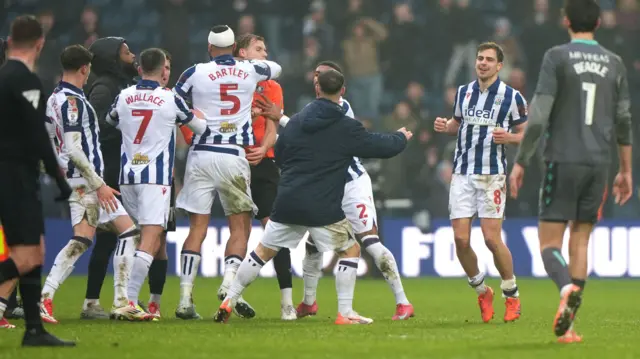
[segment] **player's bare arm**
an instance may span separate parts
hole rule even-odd
[[[460,128],[460,121],[453,118],[450,119],[438,117],[434,122],[434,130],[440,133],[444,133],[451,136],[455,136]]]
[[[257,105],[260,110],[262,115],[269,119],[273,121],[280,121],[280,123],[283,127],[287,124],[282,125],[282,120],[285,116],[281,107],[263,95],[261,94],[256,94],[256,98],[255,100]]]
[[[526,127],[526,123],[522,123],[513,127],[510,132],[502,128],[497,128],[493,130],[493,139],[494,143],[499,144],[510,144],[515,145],[520,144],[524,134]]]

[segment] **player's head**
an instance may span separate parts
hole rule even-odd
[[[23,15],[18,17],[11,23],[10,34],[8,38],[8,45],[9,51],[13,51],[34,52],[37,59],[42,49],[45,41],[43,28],[39,21],[33,15]]]
[[[90,75],[91,62],[93,58],[93,54],[81,45],[72,45],[65,48],[60,55],[60,61],[63,71],[63,77],[75,77],[83,86]]]
[[[225,25],[218,25],[211,28],[208,38],[208,49],[210,56],[215,57],[229,54],[233,54],[233,51],[235,43],[235,36],[233,30],[229,26]]]
[[[321,73],[317,76],[317,81],[315,85],[316,91],[318,97],[330,97],[343,96],[345,88],[344,87],[345,80],[343,74],[334,69],[330,69]]]
[[[163,49],[155,48],[151,48],[143,51],[140,55],[139,64],[140,62],[140,71],[143,78],[169,79],[170,74],[170,63],[167,57],[167,53]]]
[[[166,59],[165,66],[165,72],[162,78],[162,81],[160,82],[161,86],[166,87],[168,84],[170,79],[172,58],[170,53],[166,50],[162,49],[165,54]]]
[[[594,0],[565,0],[565,4],[563,10],[564,15],[563,22],[565,26],[569,29],[570,33],[594,33],[600,24],[600,18],[601,10],[599,4]]]
[[[335,70],[341,74],[343,74],[343,72],[340,66],[336,63],[332,61],[322,61],[316,66],[314,74],[314,85],[317,83],[318,77],[321,73],[331,70]]]
[[[238,57],[243,59],[256,60],[266,60],[268,55],[267,48],[265,43],[265,39],[261,36],[253,34],[243,34],[238,37],[234,48],[233,53],[234,57]]]
[[[482,81],[486,81],[496,77],[503,65],[504,57],[504,53],[502,49],[498,44],[491,42],[487,42],[479,45],[477,49],[476,64],[476,71],[478,78]]]

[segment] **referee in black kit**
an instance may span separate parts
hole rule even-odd
[[[74,346],[76,343],[63,341],[46,332],[40,319],[39,306],[44,248],[44,221],[40,196],[39,172],[41,160],[48,175],[55,179],[62,194],[56,200],[66,200],[71,195],[71,190],[59,166],[45,128],[46,95],[42,93],[42,84],[33,71],[45,41],[41,24],[32,16],[20,16],[13,21],[8,40],[8,60],[0,70],[0,220],[3,224],[7,244],[10,249],[10,258],[0,264],[0,286],[12,285],[13,280],[19,278],[21,295],[24,303],[26,331],[22,342],[22,346]]]

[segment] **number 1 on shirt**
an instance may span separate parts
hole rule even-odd
[[[582,90],[586,92],[585,115],[585,124],[589,126],[593,124],[593,119],[595,103],[595,99],[597,86],[596,84],[587,82],[582,82]]]
[[[151,119],[153,114],[153,110],[132,110],[132,117],[143,117],[142,121],[138,131],[137,132],[133,144],[140,144],[148,126],[149,122]]]

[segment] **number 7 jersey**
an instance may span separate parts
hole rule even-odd
[[[243,146],[255,145],[255,140],[251,123],[251,110],[254,93],[258,82],[278,77],[282,68],[274,62],[263,60],[238,60],[229,55],[214,57],[211,62],[198,64],[187,69],[181,76],[174,89],[177,94],[190,101],[193,108],[201,111],[205,116],[207,123],[207,130],[201,135],[195,135],[193,145],[214,145],[235,144]]]
[[[108,122],[117,127],[122,133],[120,184],[154,184],[170,186],[172,182],[175,148],[175,132],[176,124],[184,125],[193,120],[193,115],[189,110],[184,100],[169,89],[161,87],[157,81],[141,80],[138,84],[125,89],[117,96],[106,118]]]

